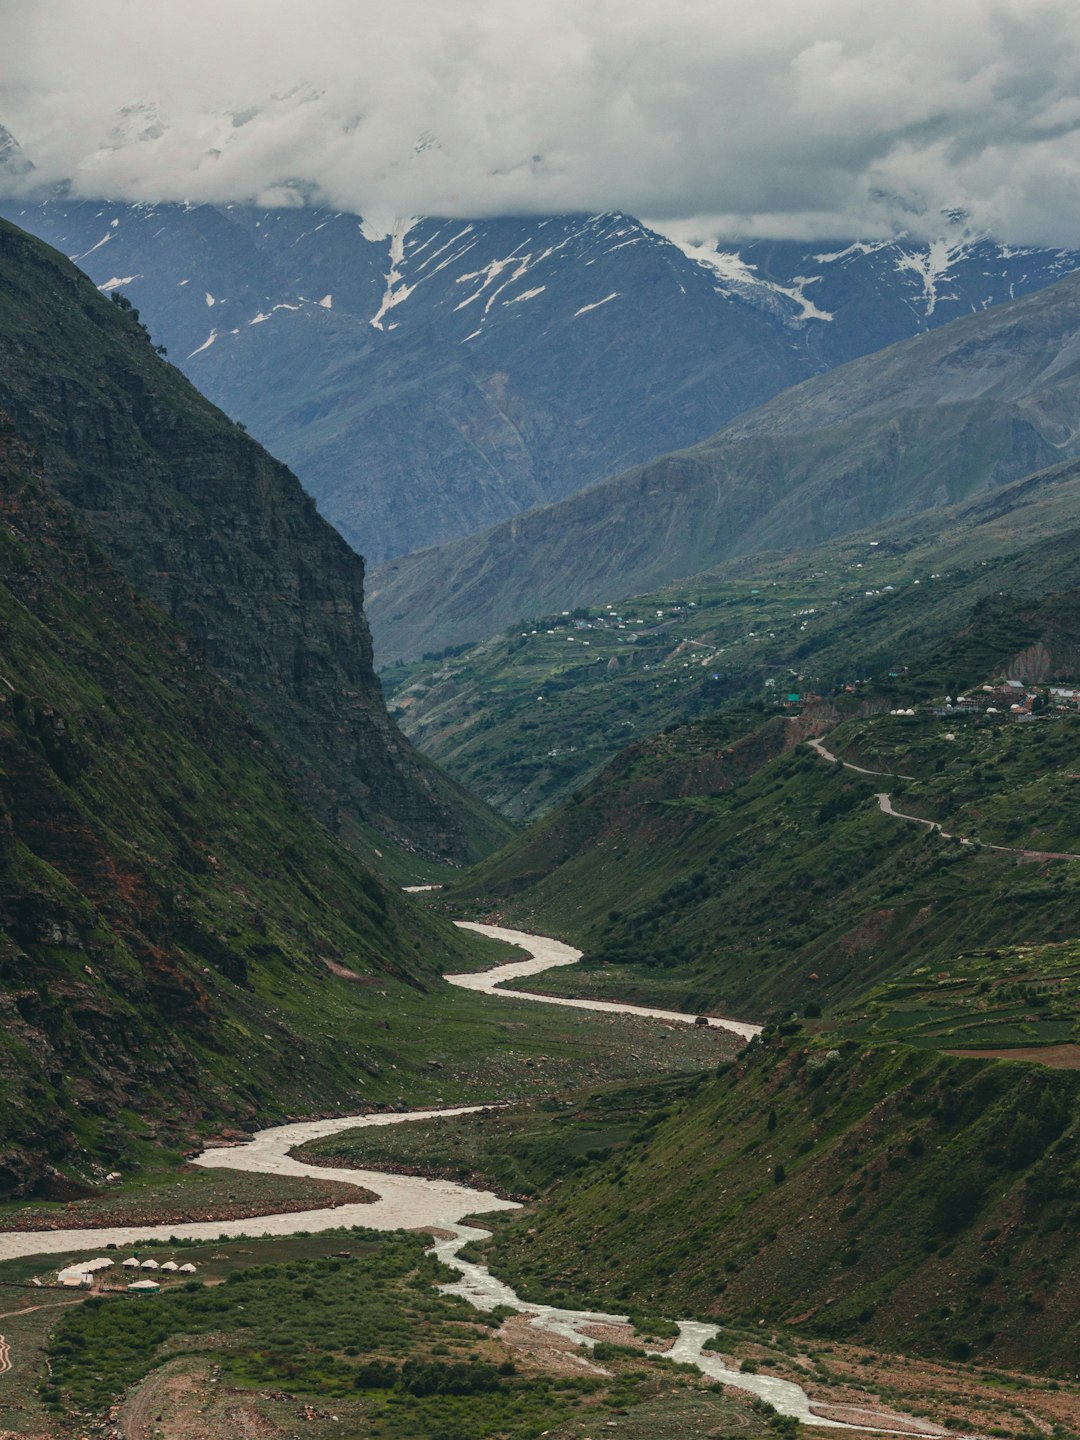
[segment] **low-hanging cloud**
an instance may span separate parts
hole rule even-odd
[[[833,237],[938,230],[942,209],[963,209],[974,225],[1015,243],[1080,245],[1080,7],[1068,0],[777,0],[394,0],[153,0],[0,0],[0,120],[21,142],[38,188],[67,182],[76,195],[135,200],[250,201],[277,206],[315,200],[383,221],[408,213],[468,216],[619,209],[667,223],[699,217],[704,230],[732,235]]]

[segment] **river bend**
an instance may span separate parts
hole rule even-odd
[[[284,1124],[256,1132],[247,1143],[205,1150],[192,1161],[201,1167],[319,1178],[354,1184],[377,1194],[375,1201],[242,1220],[0,1233],[0,1260],[133,1244],[148,1240],[278,1236],[356,1226],[379,1230],[431,1228],[443,1232],[431,1251],[461,1278],[440,1288],[486,1311],[501,1305],[529,1317],[532,1325],[590,1348],[595,1342],[585,1328],[599,1324],[625,1324],[627,1316],[528,1303],[481,1265],[464,1260],[459,1253],[469,1241],[486,1239],[488,1231],[461,1223],[468,1216],[521,1207],[493,1193],[441,1180],[369,1170],[319,1167],[294,1158],[290,1151],[308,1142],[345,1131],[476,1113],[489,1107],[481,1104],[444,1109],[372,1114]],[[648,1015],[668,1022],[693,1023],[696,1017],[657,1009],[501,990],[500,984],[578,961],[582,953],[556,940],[474,922],[459,922],[463,927],[524,948],[531,958],[484,972],[444,977],[453,984],[491,995],[637,1016]],[[729,1370],[717,1355],[703,1353],[703,1348],[720,1327],[683,1320],[669,1358],[694,1364],[711,1378],[769,1400],[779,1412],[820,1428],[853,1428],[815,1413],[802,1387],[777,1377]],[[939,1437],[947,1432],[925,1422],[912,1420],[904,1430],[878,1432]],[[757,1025],[709,1017],[709,1023],[749,1037],[759,1032]]]

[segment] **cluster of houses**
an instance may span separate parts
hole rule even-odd
[[[67,1288],[92,1289],[96,1284],[103,1287],[104,1273],[115,1265],[116,1261],[107,1257],[99,1257],[88,1261],[80,1261],[59,1271],[57,1281],[60,1286]],[[172,1259],[160,1264],[152,1258],[140,1260],[136,1254],[121,1261],[121,1268],[128,1271],[155,1271],[181,1275],[195,1275],[197,1266],[189,1262],[180,1265]],[[145,1278],[126,1285],[128,1291],[139,1293],[157,1293],[161,1287],[156,1280]]]
[[[933,707],[933,713],[940,715],[951,715],[976,712],[986,714],[1004,714],[1017,721],[1031,721],[1038,714],[1051,714],[1069,710],[1080,711],[1080,689],[1062,685],[1058,686],[1033,687],[1020,680],[1009,679],[983,685],[968,695],[946,696],[944,705]]]

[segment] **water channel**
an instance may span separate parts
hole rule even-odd
[[[431,1251],[461,1278],[440,1288],[487,1312],[501,1305],[529,1317],[531,1325],[589,1348],[596,1342],[589,1327],[627,1323],[627,1316],[528,1303],[481,1265],[463,1259],[459,1253],[470,1241],[486,1239],[488,1231],[462,1223],[465,1217],[521,1207],[497,1195],[447,1181],[370,1170],[319,1167],[294,1158],[290,1152],[305,1143],[345,1131],[477,1113],[489,1107],[481,1104],[433,1110],[369,1114],[287,1124],[260,1130],[247,1143],[205,1150],[192,1161],[202,1167],[324,1179],[355,1184],[379,1197],[371,1202],[231,1221],[0,1233],[0,1260],[129,1245],[148,1240],[278,1236],[355,1226],[379,1230],[428,1228],[440,1233]],[[582,953],[556,940],[494,926],[459,921],[462,927],[523,948],[530,958],[486,971],[445,977],[450,983],[491,995],[636,1016],[648,1015],[668,1022],[693,1023],[697,1017],[657,1009],[504,990],[500,985],[578,961]],[[717,1325],[681,1320],[678,1338],[666,1353],[673,1360],[693,1364],[712,1379],[762,1397],[783,1413],[815,1427],[853,1428],[815,1413],[807,1393],[793,1381],[730,1369],[703,1348],[718,1331]],[[857,1429],[940,1437],[947,1432],[923,1421],[910,1420],[903,1431],[862,1424]],[[709,1025],[730,1029],[747,1039],[759,1031],[757,1025],[707,1016]]]

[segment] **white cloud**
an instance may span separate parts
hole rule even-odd
[[[838,236],[933,228],[941,207],[959,207],[1007,240],[1080,245],[1080,8],[1071,0],[745,0],[322,0],[155,0],[0,0],[0,120],[19,138],[41,184],[68,180],[81,195],[136,199],[248,200],[285,205],[307,196],[375,218],[417,213],[458,215],[620,209],[662,221],[705,215],[726,234]]]

